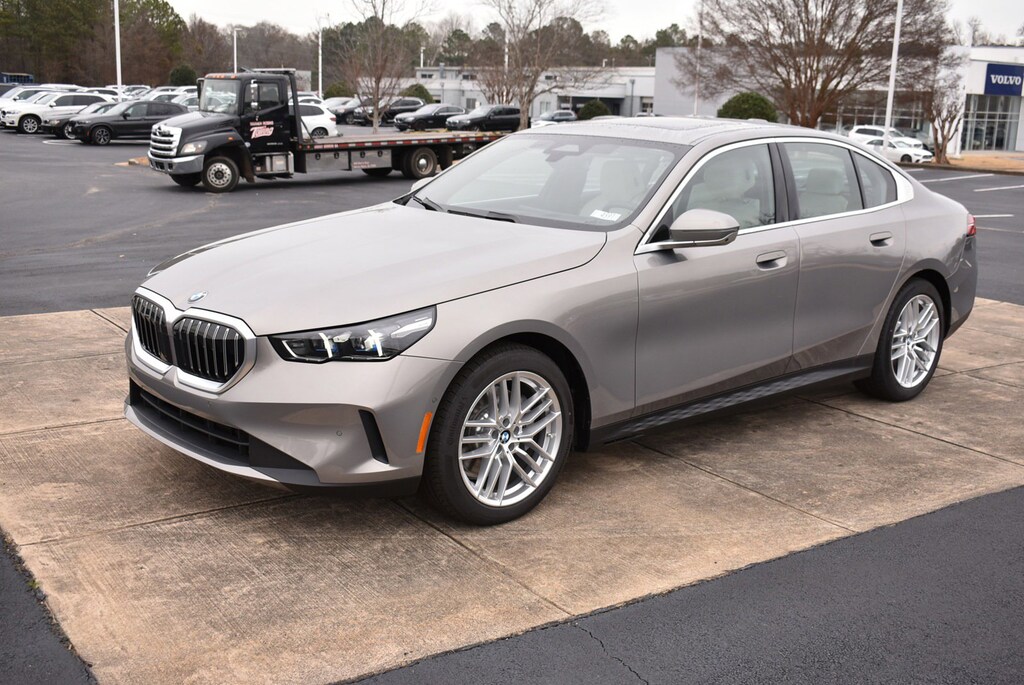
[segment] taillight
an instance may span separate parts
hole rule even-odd
[[[330,118],[332,122],[336,122],[337,120],[335,116],[331,116]]]
[[[966,234],[968,237],[975,236],[977,232],[976,223],[975,217],[971,214],[968,214],[967,219],[967,232]]]

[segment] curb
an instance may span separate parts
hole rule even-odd
[[[129,159],[127,163],[129,166],[144,165],[148,165],[148,157],[138,157]]]
[[[1024,170],[1004,170],[981,167],[968,167],[956,165],[927,163],[903,163],[897,162],[896,164],[903,168],[909,168],[932,169],[982,173],[989,173],[1018,176],[1024,176]]]

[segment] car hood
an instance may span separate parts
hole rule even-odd
[[[176,127],[182,129],[183,138],[187,138],[189,134],[198,131],[206,133],[222,127],[233,128],[237,126],[239,118],[233,114],[198,111],[193,111],[176,115],[160,122],[160,125]]]
[[[179,256],[143,284],[171,301],[180,309],[189,308],[188,297],[200,291],[208,293],[196,307],[240,317],[259,335],[359,323],[452,300],[581,266],[596,256],[606,241],[605,233],[543,227],[447,214],[389,203],[369,208],[262,230],[209,245]]]

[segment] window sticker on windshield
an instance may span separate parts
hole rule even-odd
[[[591,217],[592,217],[607,221],[617,221],[622,215],[619,213],[606,212],[601,210],[595,210],[591,212]]]

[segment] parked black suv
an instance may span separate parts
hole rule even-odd
[[[71,120],[69,128],[72,135],[83,142],[106,146],[113,138],[135,138],[148,139],[154,125],[166,119],[189,111],[187,107],[179,104],[167,102],[159,102],[151,101],[132,101],[120,103],[103,113],[76,117]]]
[[[419,131],[432,128],[444,128],[448,118],[466,112],[460,107],[439,103],[425,105],[412,112],[403,113],[396,116],[394,122],[396,127],[400,132],[409,129]]]
[[[468,113],[451,117],[446,122],[447,129],[454,131],[464,130],[487,131],[518,131],[520,120],[520,110],[516,107],[505,105],[486,105],[477,108]]]
[[[404,97],[398,97],[381,103],[380,110],[380,123],[392,123],[397,115],[404,113],[416,111],[425,105],[424,101],[420,98]],[[372,124],[373,111],[372,102],[356,109],[353,113],[353,123],[366,126]]]

